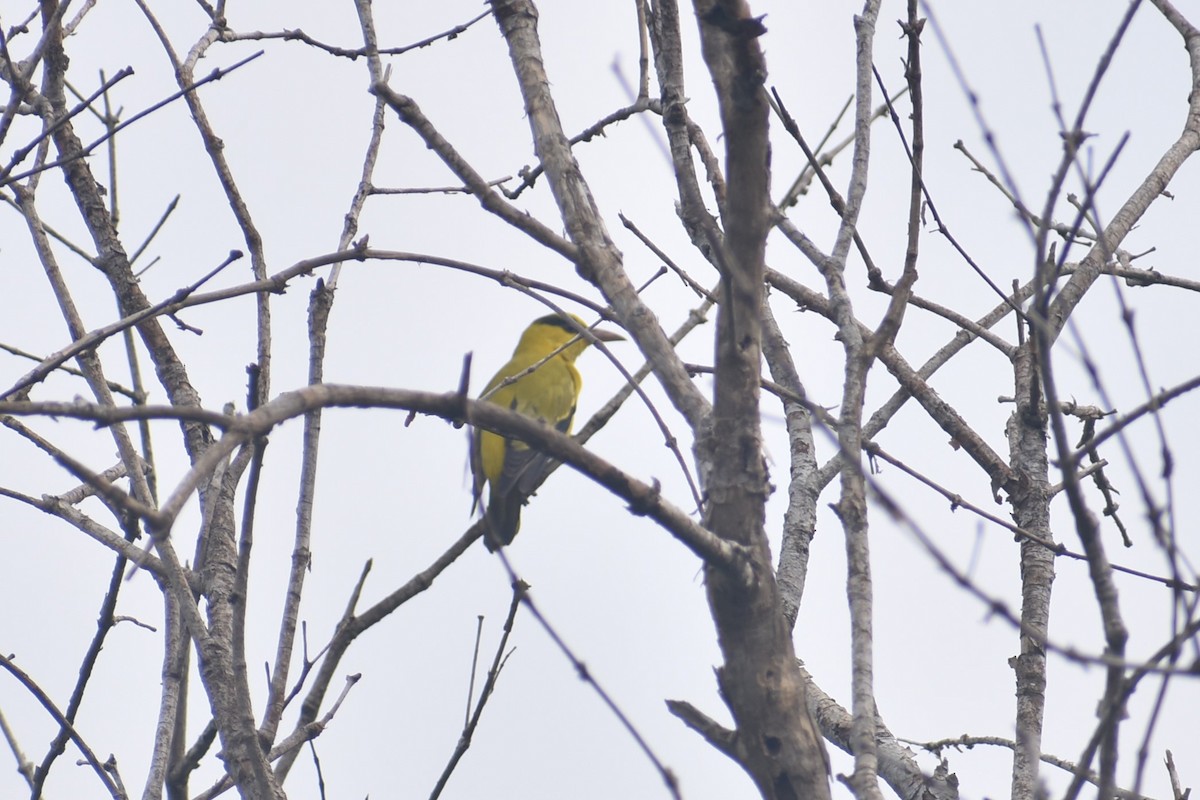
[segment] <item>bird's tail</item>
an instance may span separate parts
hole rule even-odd
[[[486,526],[484,539],[485,545],[490,552],[494,552],[501,547],[506,546],[512,542],[520,528],[520,520],[521,502],[516,496],[508,497],[500,497],[492,496],[489,500],[484,517]]]

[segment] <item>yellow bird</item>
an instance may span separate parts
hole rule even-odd
[[[511,358],[488,383],[480,398],[552,426],[565,434],[570,433],[581,385],[580,375],[574,363],[590,343],[578,332],[588,326],[574,314],[568,318],[555,314],[536,319],[524,331]],[[521,507],[535,487],[534,482],[550,459],[525,443],[485,430],[476,429],[472,436],[471,459],[474,487],[473,511],[481,504],[483,484],[489,484],[489,496],[484,516],[486,521],[485,544],[491,552],[512,542],[519,528]],[[614,333],[596,329],[591,334],[600,341],[616,341],[624,338]],[[517,376],[516,381],[504,383]]]

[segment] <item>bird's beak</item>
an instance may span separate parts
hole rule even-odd
[[[625,338],[619,334],[604,329],[596,328],[590,331],[597,340],[605,342],[625,341]]]

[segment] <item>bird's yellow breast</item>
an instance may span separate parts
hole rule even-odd
[[[501,368],[485,390],[487,401],[560,429],[564,433],[570,432],[575,407],[581,386],[581,379],[575,366],[560,354],[510,384],[501,386],[505,379],[522,373],[544,358],[546,354],[524,353],[518,351],[506,365]],[[481,460],[485,479],[495,482],[503,469],[506,444],[505,438],[488,431],[480,431]],[[524,448],[524,443],[509,441],[506,446]]]

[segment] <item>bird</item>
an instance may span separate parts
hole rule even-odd
[[[480,397],[484,401],[512,410],[569,434],[581,388],[581,377],[574,363],[591,342],[580,333],[588,327],[577,315],[551,314],[534,320],[523,332],[511,358],[489,381]],[[485,522],[485,546],[492,552],[511,543],[519,530],[521,506],[536,487],[535,482],[550,458],[523,442],[475,427],[471,439],[471,464],[474,492],[472,514],[481,506],[484,483],[488,485],[488,499],[483,514]],[[590,332],[595,339],[607,342],[624,340],[619,334],[596,328]]]

